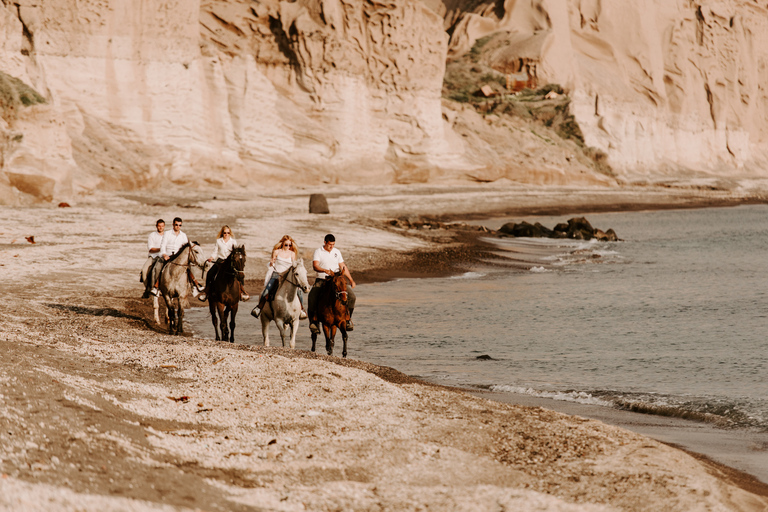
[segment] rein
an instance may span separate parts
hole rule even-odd
[[[202,287],[201,286],[192,273],[190,268],[189,268],[191,264],[203,268],[197,261],[195,257],[192,244],[188,247],[189,253],[187,260],[187,263],[178,263],[173,260],[167,262],[177,266],[185,267],[187,268],[186,272],[189,281],[195,285],[198,289]]]

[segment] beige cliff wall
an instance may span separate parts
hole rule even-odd
[[[510,43],[497,57],[499,68],[530,60],[540,83],[557,82],[568,89],[573,98],[572,110],[583,130],[587,144],[608,152],[611,165],[627,180],[679,178],[706,172],[719,177],[766,176],[768,113],[765,84],[768,80],[768,10],[765,3],[745,0],[534,0],[530,2],[507,1],[502,5],[473,2],[467,13],[468,3],[454,1],[432,7],[443,14],[453,33],[449,51],[454,54],[467,51],[478,38],[503,30]]]
[[[50,129],[25,131],[25,146],[5,150],[0,187],[6,192],[0,201],[9,202],[17,191],[7,177],[20,167],[21,157],[39,160],[37,173],[55,181],[56,198],[100,188],[135,188],[170,182],[188,186],[236,184],[256,186],[269,180],[384,183],[427,180],[447,170],[468,168],[459,145],[447,142],[440,98],[447,43],[441,18],[419,3],[407,1],[329,0],[285,1],[201,0],[24,0],[1,3],[0,70],[33,86],[48,100],[34,115],[49,116]],[[32,142],[47,132],[61,150],[53,155],[40,153],[41,144]],[[21,120],[2,132],[12,137],[21,127]],[[52,194],[31,194],[48,201]]]

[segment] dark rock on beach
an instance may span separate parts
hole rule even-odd
[[[559,223],[553,229],[549,229],[539,223],[531,224],[525,221],[518,223],[511,222],[503,225],[499,230],[499,234],[515,237],[548,238],[564,238],[582,240],[587,240],[596,239],[602,241],[620,241],[613,229],[609,229],[605,232],[599,229],[595,229],[585,217],[571,218],[567,223]]]
[[[309,201],[309,214],[329,214],[330,212],[327,200],[324,194],[311,194]]]

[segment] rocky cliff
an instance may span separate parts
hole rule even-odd
[[[3,104],[11,107],[0,128],[4,138],[0,198],[4,203],[66,196],[96,188],[135,188],[170,182],[190,186],[234,184],[257,186],[272,179],[288,182],[351,181],[386,183],[428,179],[433,169],[466,166],[460,154],[446,142],[440,95],[447,43],[441,19],[420,3],[398,0],[313,0],[296,2],[228,0],[89,0],[25,0],[0,4],[3,25],[0,41],[0,71],[40,94],[45,101],[27,106],[10,87]]]
[[[719,179],[738,177],[766,178],[768,98],[765,85],[768,78],[768,3],[751,0],[544,0],[491,2],[448,0],[430,7],[444,16],[446,29],[452,34],[448,52],[457,56],[469,50],[480,37],[502,33],[506,43],[493,56],[495,68],[503,71],[529,73],[541,83],[556,82],[563,85],[572,97],[571,110],[577,118],[587,144],[605,150],[614,169],[625,179],[639,181],[672,180],[695,176],[707,176]]]
[[[191,187],[327,182],[400,183],[469,178],[489,182],[503,177],[522,182],[610,184],[614,182],[579,155],[584,147],[602,150],[621,181],[763,177],[766,152],[768,6],[747,0],[539,0],[492,2],[477,0],[294,0],[0,0],[0,203],[54,201],[99,188],[123,189],[174,184]],[[498,41],[487,58],[497,74],[527,74],[540,84],[561,83],[570,98],[570,110],[584,133],[581,146],[504,118],[483,115],[440,96],[447,62],[469,53],[487,35]]]

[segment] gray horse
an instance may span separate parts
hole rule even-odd
[[[273,301],[267,302],[260,316],[263,336],[265,346],[270,346],[269,335],[269,323],[274,320],[282,340],[283,347],[285,347],[289,328],[291,329],[290,338],[290,348],[294,349],[301,311],[301,305],[297,293],[299,287],[308,294],[309,288],[307,273],[302,260],[298,260],[286,271],[280,277],[279,285]]]
[[[189,306],[187,298],[191,291],[195,296],[199,290],[202,279],[204,265],[206,260],[203,250],[196,242],[187,243],[167,261],[159,273],[159,281],[158,288],[164,299],[167,307],[166,315],[170,334],[183,334],[183,309]],[[159,302],[156,297],[153,302],[155,319],[159,324]],[[153,279],[158,279],[158,277],[153,272]]]

